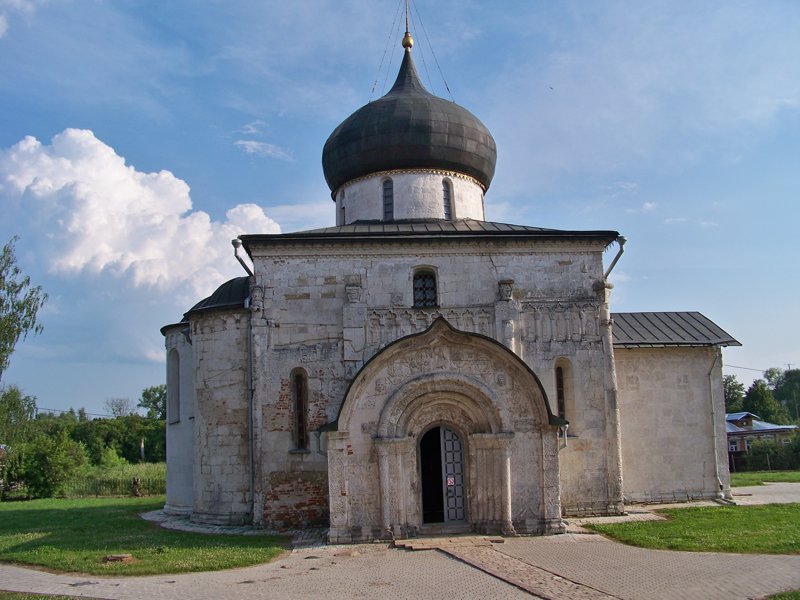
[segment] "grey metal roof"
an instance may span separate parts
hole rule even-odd
[[[702,314],[698,312],[643,312],[639,313],[612,313],[614,345],[620,347],[706,346],[741,346],[739,342]]]
[[[744,412],[726,413],[725,418],[726,416],[726,421],[737,421],[745,418],[749,416],[753,418],[759,419],[760,417],[754,413],[743,411]]]
[[[796,425],[786,424],[783,425],[779,424],[775,424],[767,422],[753,419],[751,422],[753,424],[749,430],[753,431],[759,431],[761,432],[765,431],[778,430],[788,430],[795,429],[798,427]],[[744,430],[748,430],[747,428],[741,428]]]
[[[323,228],[298,232],[298,234],[336,234],[340,233],[355,234],[431,233],[488,232],[525,232],[529,233],[554,232],[558,230],[518,225],[480,221],[472,219],[449,220],[439,219],[408,219],[388,222],[384,221],[357,221],[348,225]]]
[[[418,219],[416,220],[399,220],[390,222],[378,221],[358,221],[348,225],[332,227],[282,234],[256,234],[240,236],[246,249],[252,243],[268,243],[294,241],[333,241],[337,239],[373,241],[377,239],[419,240],[424,238],[461,237],[472,239],[479,237],[533,237],[541,239],[599,239],[611,243],[619,234],[615,231],[602,230],[592,231],[569,231],[466,219],[451,221],[440,219]]]
[[[739,433],[745,431],[741,428],[740,428],[734,424],[726,421],[726,432],[729,433]]]
[[[346,182],[359,177],[387,170],[415,168],[431,168],[455,171],[476,178],[487,190],[495,173],[496,157],[496,144],[489,131],[478,118],[461,106],[432,94],[425,89],[419,78],[409,49],[407,48],[395,84],[386,95],[358,109],[335,129],[323,147],[322,163],[326,180],[332,192]]]
[[[731,422],[740,420],[748,416],[756,416],[751,413],[745,412],[726,414],[726,429],[728,434],[739,434],[775,432],[788,431],[798,429],[798,425],[786,424],[775,424],[755,419],[751,419],[749,426],[739,426]]]

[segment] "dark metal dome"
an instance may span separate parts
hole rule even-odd
[[[356,111],[336,128],[325,143],[322,159],[325,178],[332,192],[347,182],[359,177],[386,170],[417,168],[443,169],[468,175],[478,180],[487,190],[496,169],[496,147],[493,137],[480,120],[467,110],[454,103],[433,95],[425,89],[419,78],[411,56],[410,48],[406,48],[402,64],[394,85],[385,96],[366,105]]]
[[[216,289],[212,295],[202,300],[193,306],[184,316],[212,310],[240,308],[245,307],[245,301],[248,297],[250,293],[250,286],[249,277],[241,276],[230,280],[224,283]]]

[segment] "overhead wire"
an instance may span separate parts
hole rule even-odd
[[[426,40],[427,44],[430,49],[436,65],[445,87],[452,102],[455,102],[453,95],[445,78],[434,51],[428,35],[418,9],[417,3],[412,1],[411,3],[419,21],[422,30]]]
[[[762,373],[767,371],[767,369],[760,369],[748,367],[739,366],[727,364],[723,364],[724,367],[740,369],[753,371],[762,372]]]
[[[402,7],[405,0],[399,0],[396,11],[389,34],[387,38],[386,45],[378,68],[376,77],[373,83],[369,98],[370,103],[372,99],[385,61],[390,46],[393,46],[392,41],[393,34],[396,42],[396,34],[392,33],[397,31],[397,25],[399,17],[402,13]],[[390,70],[387,65],[386,75],[384,80],[383,89],[385,89],[386,83]]]
[[[421,44],[418,45],[419,51],[419,55],[422,62],[424,71],[428,81],[429,87],[430,85],[431,92],[435,92],[434,86],[425,58],[424,46]],[[409,2],[417,12],[417,19],[419,22],[422,29],[422,24],[416,4],[411,0]],[[413,23],[413,13],[411,17]],[[430,44],[428,40],[428,45],[430,48]]]
[[[42,407],[36,407],[37,413],[39,412],[54,413],[67,414],[73,411],[77,417],[80,411],[76,411],[72,408],[67,410],[61,409],[46,408]],[[112,418],[115,416],[110,414],[105,414],[89,413],[84,411],[83,413],[87,416],[97,417],[104,418]]]

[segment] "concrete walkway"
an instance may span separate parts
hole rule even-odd
[[[501,538],[480,536],[411,540],[407,548],[389,549],[386,544],[299,547],[274,562],[236,570],[179,575],[118,578],[60,575],[0,564],[0,589],[5,590],[113,599],[230,598],[303,598],[324,596],[334,598],[503,598],[530,597],[598,600],[607,599],[739,599],[758,598],[789,589],[800,589],[800,555],[746,555],[663,551],[639,549],[612,542],[598,535],[571,533],[559,536],[526,538]],[[753,495],[735,497],[755,504],[761,499],[786,502],[800,500],[800,484],[775,484],[753,488],[737,488],[735,492]],[[644,518],[648,507],[636,508],[629,518]]]

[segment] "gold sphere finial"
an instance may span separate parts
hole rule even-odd
[[[404,37],[402,41],[402,47],[408,49],[412,48],[413,46],[414,41],[411,35],[407,30]]]

